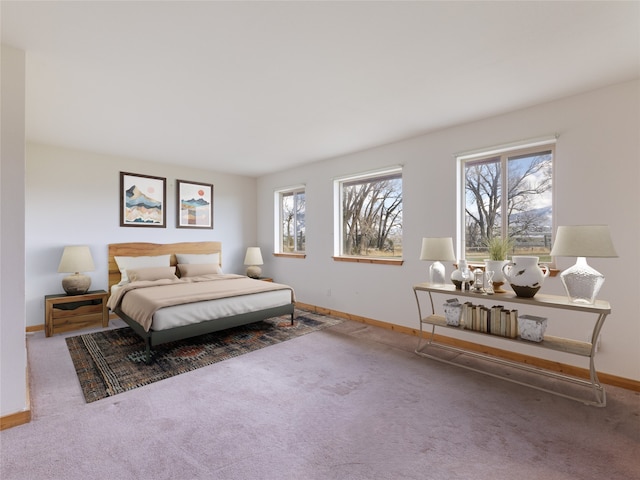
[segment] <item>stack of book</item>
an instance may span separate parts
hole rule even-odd
[[[470,302],[466,302],[463,306],[462,319],[463,325],[465,329],[502,336],[515,339],[518,335],[518,311],[506,309],[501,305],[497,305],[490,308],[480,305],[474,305]]]

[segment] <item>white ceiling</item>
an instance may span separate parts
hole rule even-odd
[[[459,123],[475,120],[634,78],[640,77],[640,2],[436,2],[362,1],[346,2],[80,1],[1,1],[2,43],[26,51],[26,128],[29,141],[254,176],[403,139]]]

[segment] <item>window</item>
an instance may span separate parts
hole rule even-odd
[[[382,171],[339,179],[334,182],[336,198],[335,227],[336,234],[334,251],[337,257],[402,258],[402,170],[398,167]]]
[[[495,236],[511,240],[511,255],[531,255],[540,257],[540,262],[549,262],[553,227],[553,198],[552,194],[554,147],[555,139],[537,143],[487,152],[459,156],[462,187],[460,235],[464,258],[471,262],[481,262],[488,256],[487,242]]]
[[[305,220],[305,186],[301,186],[276,192],[276,197],[278,213],[278,225],[276,230],[278,233],[277,243],[278,247],[276,251],[279,253],[289,253],[293,254],[305,252],[306,239]]]

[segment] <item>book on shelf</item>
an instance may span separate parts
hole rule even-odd
[[[501,336],[509,338],[516,338],[518,335],[518,328],[517,323],[518,311],[506,309],[503,305],[495,305],[491,307],[486,307],[483,305],[474,305],[470,302],[465,302],[462,307],[462,327],[469,330]]]
[[[518,311],[516,310],[512,310],[512,313],[510,319],[510,328],[509,337],[512,338],[517,338],[518,336]]]

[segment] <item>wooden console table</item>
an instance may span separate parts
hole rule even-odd
[[[420,339],[415,353],[419,355],[540,390],[587,404],[602,407],[606,406],[606,393],[598,379],[594,361],[597,340],[606,317],[611,311],[609,302],[599,300],[593,305],[582,305],[572,303],[564,296],[538,294],[531,298],[518,297],[512,292],[491,295],[481,294],[465,290],[456,290],[454,285],[437,286],[427,283],[420,283],[413,286],[420,322]],[[512,303],[545,308],[569,310],[579,313],[597,315],[593,328],[590,341],[580,341],[572,339],[545,335],[542,342],[533,342],[526,340],[497,336],[466,329],[461,326],[451,326],[447,324],[444,316],[436,314],[433,298],[433,294],[444,294],[443,301],[452,296],[471,298],[484,302],[491,302],[495,304],[507,304]],[[588,380],[498,357],[436,342],[434,336],[436,327],[466,332],[475,335],[489,335],[509,343],[514,342],[563,352],[589,358],[589,368],[590,376]],[[430,354],[426,350],[431,346],[468,355],[501,364],[544,375],[590,388],[596,398],[592,401],[535,385],[522,381],[458,363]],[[423,317],[420,297],[427,293],[431,307],[431,314]],[[426,339],[422,329],[426,325],[431,325],[431,333]]]

